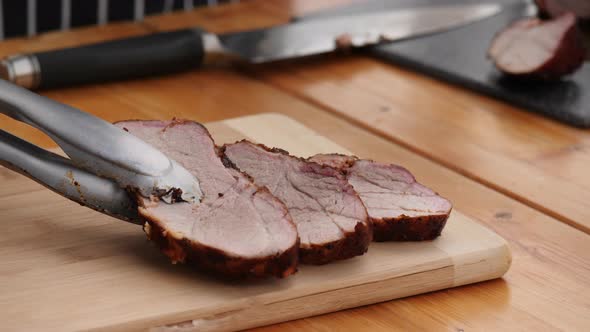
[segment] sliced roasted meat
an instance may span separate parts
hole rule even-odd
[[[366,253],[372,237],[372,231],[366,210],[358,195],[339,170],[291,156],[284,150],[272,149],[246,141],[224,146],[222,150],[226,164],[245,172],[254,179],[255,184],[266,187],[287,206],[299,233],[300,239],[300,258],[303,263],[316,264],[324,264],[335,260],[348,258]]]
[[[139,212],[147,221],[144,229],[148,235],[173,262],[189,262],[204,270],[232,277],[273,275],[283,277],[295,272],[298,259],[298,234],[285,205],[266,189],[257,187],[245,175],[225,168],[215,150],[214,143],[207,130],[198,123],[186,121],[125,121],[116,124],[154,146],[187,169],[199,180],[204,196],[200,203],[182,203],[168,204],[158,200],[139,197]]]
[[[417,182],[412,174],[403,167],[366,160],[359,160],[355,157],[336,154],[321,154],[312,156],[309,160],[341,169],[345,172],[348,180],[360,197],[367,209],[370,218],[373,224],[374,236],[375,241],[402,240],[428,240],[433,239],[440,235],[452,208],[451,203],[428,188]]]
[[[528,18],[520,20],[512,24],[502,31],[493,39],[492,44],[488,52],[489,57],[500,71],[506,74],[519,77],[544,79],[545,80],[557,79],[565,75],[571,74],[581,67],[584,62],[585,54],[584,43],[577,25],[575,14],[567,13],[546,22],[536,18]]]

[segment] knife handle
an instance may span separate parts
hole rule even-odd
[[[202,64],[204,56],[203,37],[204,31],[191,28],[177,31],[156,33],[148,35],[93,44],[83,46],[23,55],[14,56],[3,61],[0,73],[14,83],[30,89],[46,89],[81,84],[121,80],[173,73],[198,67]]]

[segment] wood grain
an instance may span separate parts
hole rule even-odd
[[[590,286],[587,276],[590,272],[590,250],[588,236],[542,213],[543,207],[530,208],[521,202],[530,203],[505,190],[503,195],[489,188],[496,174],[481,174],[489,179],[483,185],[456,172],[440,166],[432,155],[424,153],[436,142],[418,139],[416,144],[394,137],[394,131],[420,129],[422,135],[431,132],[462,138],[461,130],[471,133],[469,124],[490,130],[485,138],[492,144],[498,136],[502,143],[493,151],[507,149],[514,141],[514,152],[528,156],[539,152],[521,136],[533,130],[529,140],[541,142],[544,150],[557,149],[579,140],[586,132],[563,127],[552,122],[537,118],[505,105],[372,60],[350,56],[344,59],[333,57],[305,61],[278,79],[282,67],[264,68],[265,80],[257,83],[252,72],[248,76],[230,69],[210,69],[154,79],[74,88],[43,92],[47,96],[73,105],[111,121],[132,118],[148,118],[167,119],[176,116],[203,121],[214,121],[242,115],[270,112],[287,114],[323,135],[363,157],[399,163],[408,167],[419,179],[452,200],[455,206],[469,217],[486,225],[508,240],[513,254],[513,266],[503,279],[384,303],[281,324],[261,329],[265,331],[336,330],[404,331],[411,330],[585,330],[589,326]],[[400,101],[383,103],[375,112],[396,112],[396,119],[404,125],[392,123],[389,116],[383,115],[383,120],[389,127],[375,135],[349,123],[362,123],[349,115],[342,119],[343,112],[308,96],[315,90],[321,91],[334,84],[351,87],[348,82],[368,74],[374,84],[380,84]],[[21,47],[53,48],[74,38],[80,43],[117,36],[117,26],[83,29],[80,35],[54,34],[51,41],[19,40]],[[13,204],[19,208],[19,217],[39,221],[45,233],[60,230],[54,222],[42,221],[42,213],[22,208],[29,198],[28,193],[43,189],[32,183],[14,186],[10,189],[21,193]],[[260,26],[287,19],[289,9],[316,5],[317,1],[265,1],[251,0],[233,6],[243,6],[247,3],[258,2],[273,12],[273,17],[264,19]],[[287,88],[284,76],[311,70],[317,72],[331,63],[339,64],[339,70],[322,73],[315,84],[305,83],[306,95]],[[51,141],[34,130],[0,117],[0,127],[44,146],[52,146]],[[579,176],[573,171],[586,173],[579,155],[572,157],[566,148],[563,156],[556,154],[563,161],[554,164],[554,171],[564,168],[563,176]],[[197,10],[199,18],[182,24],[239,25],[225,20],[241,21],[240,15],[223,18],[221,14],[208,15],[206,10]],[[63,249],[58,257],[71,260],[117,254],[116,246],[105,253],[81,246],[79,251]],[[451,112],[454,125],[440,119],[443,132],[437,132],[438,118],[428,115],[427,101],[439,106],[441,93],[454,101],[450,105],[445,103],[432,112]],[[374,106],[372,94],[364,93],[349,103],[360,113]],[[461,159],[471,169],[482,167],[480,159]],[[83,218],[71,229],[71,236],[80,236],[76,231],[89,219]],[[560,183],[535,195],[562,191]],[[548,210],[570,211],[556,205],[557,199],[548,203]],[[145,247],[144,239],[136,238],[137,253],[148,255],[139,249]],[[339,97],[348,102],[347,95],[355,95],[355,88],[343,91]],[[1,270],[18,257],[2,257]],[[453,139],[457,151],[471,143]],[[0,172],[1,181],[19,176],[11,173]],[[9,54],[19,49],[2,48],[2,54]],[[245,17],[258,14],[244,9],[241,13]],[[60,216],[70,216],[66,203]],[[103,228],[102,233],[110,229],[101,224],[89,232]],[[0,296],[1,302],[17,301]],[[18,234],[11,234],[16,244],[19,240]],[[342,108],[351,112],[351,108],[343,102]],[[513,181],[527,181],[525,175]],[[39,204],[57,204],[53,202],[35,202]],[[436,98],[420,91],[430,91]],[[345,63],[352,64],[347,73]],[[522,200],[517,202],[505,194]],[[434,121],[430,126],[419,124]],[[23,239],[26,246],[35,246]]]
[[[500,277],[509,268],[511,257],[506,242],[497,235],[454,210],[442,236],[434,241],[407,243],[375,243],[364,257],[321,266],[300,266],[298,275],[284,280],[263,280],[252,282],[223,282],[200,275],[185,266],[174,267],[153,249],[137,247],[142,236],[140,227],[132,227],[67,202],[46,190],[39,190],[11,192],[1,188],[0,208],[8,224],[5,232],[0,235],[0,252],[10,260],[3,262],[0,277],[0,293],[4,300],[0,304],[2,327],[11,330],[50,330],[63,331],[83,329],[137,330],[189,320],[192,327],[199,331],[235,330],[289,320]],[[219,145],[244,138],[297,151],[303,156],[332,151],[351,153],[285,116],[263,114],[210,125],[211,133]],[[20,177],[8,181],[9,189],[29,184],[28,178]],[[23,209],[35,214],[32,218],[22,218]],[[47,224],[56,228],[47,233]],[[313,138],[314,145],[306,144],[309,138]],[[467,232],[472,235],[468,240],[463,237]],[[138,250],[144,256],[138,259]]]
[[[359,56],[318,59],[258,69],[255,74],[281,89],[321,107],[343,116],[360,125],[453,169],[555,217],[585,232],[590,233],[590,204],[586,198],[590,196],[590,178],[585,170],[590,159],[590,133],[586,130],[570,128],[539,116],[526,113],[514,107],[394,66]]]

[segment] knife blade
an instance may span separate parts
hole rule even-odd
[[[214,59],[222,58],[253,63],[262,63],[331,52],[343,47],[359,48],[385,41],[395,41],[444,31],[477,21],[499,13],[502,7],[497,4],[477,4],[473,5],[450,5],[428,6],[392,11],[342,16],[292,23],[268,28],[217,35],[196,28],[165,32],[65,49],[34,53],[13,55],[0,62],[0,77],[29,89],[42,89],[89,83],[96,83],[166,74],[193,69]]]

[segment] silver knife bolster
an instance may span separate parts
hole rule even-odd
[[[25,88],[30,89],[36,89],[41,84],[41,69],[37,57],[33,54],[18,54],[7,57],[0,62],[0,78]]]
[[[240,56],[232,52],[223,45],[218,35],[211,33],[206,32],[201,35],[204,52],[203,63],[205,66],[216,65],[225,65],[246,60]]]

